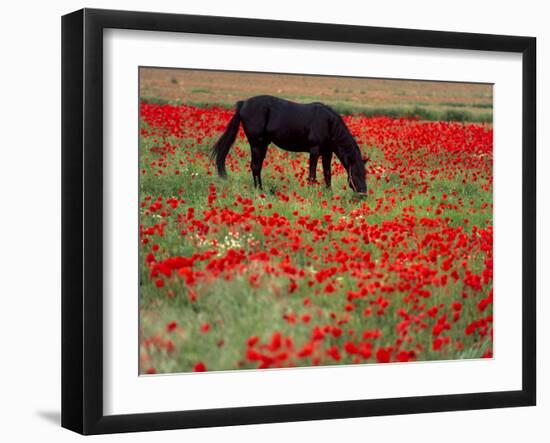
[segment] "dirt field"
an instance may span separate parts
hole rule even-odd
[[[492,122],[492,85],[442,82],[392,80],[360,78],[294,75],[190,70],[178,69],[143,68],[140,72],[140,96],[144,101],[194,104],[200,106],[220,105],[230,107],[238,100],[260,94],[269,94],[287,98],[300,102],[322,101],[333,106],[342,113],[386,114],[396,116],[409,114],[417,110],[421,117],[432,120],[440,119],[482,121]]]

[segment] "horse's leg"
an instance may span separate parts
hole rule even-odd
[[[323,153],[322,158],[323,172],[326,186],[329,188],[331,187],[331,171],[332,151],[327,152]]]
[[[251,143],[251,168],[254,182],[254,186],[262,190],[261,172],[262,166],[266,155],[268,144],[259,142]]]
[[[308,182],[311,183],[315,183],[316,181],[316,171],[319,157],[320,157],[318,151],[312,150],[310,154],[309,165],[309,173]]]

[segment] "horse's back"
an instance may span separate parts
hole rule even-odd
[[[263,136],[267,137],[281,148],[294,151],[308,150],[312,145],[320,143],[329,137],[330,121],[333,117],[328,108],[321,103],[302,104],[268,95],[253,96],[246,101],[241,109],[241,116],[246,133],[252,137]]]
[[[316,111],[328,107],[320,102],[309,103],[305,104],[299,103],[273,96],[267,95],[259,95],[250,98],[245,101],[241,113],[242,116],[254,113],[261,113],[266,110],[269,110],[270,114],[277,115],[300,116],[307,116],[312,114]]]

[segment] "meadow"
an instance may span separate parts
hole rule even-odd
[[[492,357],[493,266],[492,193],[493,136],[491,123],[424,119],[406,114],[385,116],[357,110],[357,102],[333,91],[344,89],[339,82],[300,89],[325,102],[324,90],[336,101],[356,107],[343,117],[365,156],[371,157],[367,165],[368,198],[358,198],[348,187],[345,170],[334,158],[332,189],[307,182],[307,155],[290,153],[271,145],[264,163],[263,190],[254,189],[250,169],[250,149],[241,129],[227,160],[228,179],[218,178],[209,156],[211,148],[226,126],[234,111],[215,96],[204,101],[204,90],[167,70],[156,73],[157,80],[146,70],[141,84],[140,135],[140,374],[366,363],[379,363]],[[393,88],[393,93],[374,105],[396,109],[423,100],[432,103],[431,110],[440,112],[450,100],[475,115],[475,104],[493,102],[489,86],[451,84],[441,101],[433,100],[440,86],[428,88],[420,81]],[[224,91],[220,79],[220,94],[226,100],[242,96]],[[266,81],[276,94],[286,83],[279,87]]]

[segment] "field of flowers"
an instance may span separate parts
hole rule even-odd
[[[140,113],[140,370],[141,374],[363,363],[378,363],[492,357],[493,292],[492,167],[493,128],[486,124],[439,122],[353,115],[343,118],[358,142],[364,156],[371,156],[367,167],[368,199],[356,198],[346,183],[346,173],[337,160],[333,159],[333,189],[307,182],[307,154],[292,154],[271,145],[263,169],[264,190],[254,189],[249,166],[250,150],[242,129],[227,160],[228,180],[218,178],[208,153],[234,112],[223,108],[204,108],[141,103]]]

